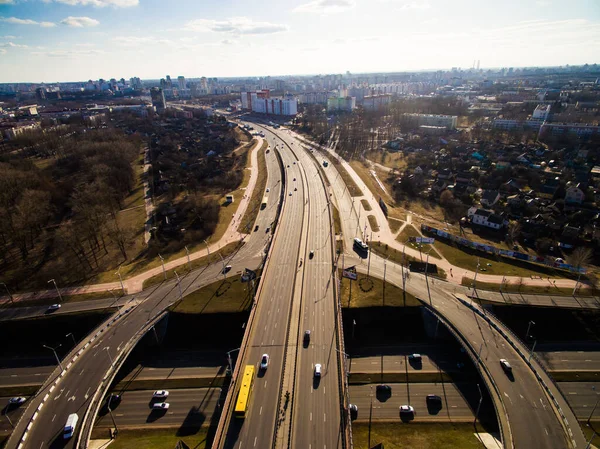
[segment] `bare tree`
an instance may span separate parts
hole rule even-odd
[[[512,244],[516,241],[521,231],[521,227],[520,223],[514,220],[511,220],[508,225],[506,237],[508,242]]]
[[[591,263],[592,257],[593,252],[591,248],[585,247],[577,247],[570,255],[566,256],[566,260],[569,264],[574,266],[579,269]]]

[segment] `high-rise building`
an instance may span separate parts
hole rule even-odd
[[[152,87],[151,92],[152,105],[156,108],[157,113],[163,112],[166,107],[166,102],[164,92],[162,88]]]
[[[166,86],[168,89],[172,89],[173,85],[172,86],[172,81],[170,75],[167,75],[166,78]]]
[[[185,89],[186,89],[186,81],[184,76],[178,76],[178,85],[180,90]]]
[[[347,97],[331,97],[327,99],[327,111],[345,111],[350,112],[356,108],[356,101],[355,97],[345,96]]]
[[[41,87],[37,88],[36,87],[35,93],[36,91],[36,98],[39,102],[40,101],[46,100],[46,89]]]

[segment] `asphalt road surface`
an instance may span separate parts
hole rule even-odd
[[[50,393],[50,388],[59,371],[53,371],[46,386],[39,391],[37,396],[31,400],[30,404],[8,443],[7,448],[16,448],[30,418],[47,392],[49,397],[28,434],[24,447],[37,449],[50,448],[74,447],[78,435],[68,441],[62,439],[62,429],[69,414],[76,412],[82,419],[94,393],[112,364],[112,360],[145,325],[148,320],[179,299],[179,293],[176,281],[172,280],[147,289],[136,295],[136,300],[141,303],[99,336],[90,347],[85,350],[65,374],[56,388]],[[245,267],[256,268],[261,262],[265,246],[271,235],[265,232],[252,232],[245,240],[243,247],[227,259],[226,263],[234,266],[229,275],[235,275]],[[200,287],[222,279],[222,264],[213,264],[195,271],[182,278],[181,285],[184,296]],[[269,175],[267,184],[271,191],[271,195],[277,195],[281,186],[280,170],[274,156],[266,158]],[[274,200],[266,209],[260,212],[257,222],[264,228],[274,220],[277,207]]]

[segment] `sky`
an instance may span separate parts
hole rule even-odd
[[[387,72],[471,67],[478,59],[482,68],[571,65],[600,62],[600,0],[260,0],[0,0],[0,82],[48,82],[137,77],[144,79],[184,76],[188,78],[342,73]]]

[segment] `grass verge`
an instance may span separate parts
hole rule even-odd
[[[388,217],[388,222],[391,232],[394,233],[398,232],[404,223],[403,221],[392,217]]]
[[[369,246],[372,251],[379,256],[388,260],[394,263],[402,265],[404,261],[409,262],[415,261],[416,262],[426,262],[427,254],[426,256],[427,249],[423,249],[422,258],[416,258],[406,254],[404,258],[402,251],[389,247],[389,245],[376,241],[374,242],[369,242]],[[447,279],[447,273],[442,269],[438,267],[438,273],[437,277],[444,279]],[[434,257],[435,250],[432,250],[430,254],[430,263],[435,264],[435,256]],[[423,248],[431,245],[422,245]],[[414,248],[418,250],[418,247]]]
[[[342,278],[340,294],[341,296],[342,307],[347,308],[381,307],[381,306],[398,307],[414,307],[423,305],[413,295],[406,293],[406,301],[401,289],[387,282],[385,284],[385,290],[383,281],[372,276],[368,280],[365,275],[359,274],[357,281],[350,281],[350,279]],[[350,282],[352,282],[352,287],[350,293]]]
[[[204,449],[211,446],[207,442],[208,431],[208,427],[203,427],[197,430],[193,435],[189,435],[185,428],[178,427],[170,429],[153,429],[119,430],[118,437],[110,444],[110,449],[129,449],[133,448],[156,449],[174,449],[180,440],[184,441],[188,447],[196,449]],[[93,432],[93,437],[98,438],[108,438],[108,430],[105,428]],[[185,436],[177,435],[182,432]]]
[[[367,195],[370,193],[376,197],[382,197],[385,202],[391,205],[395,204],[393,198],[386,192],[382,189],[374,178],[370,171],[370,168],[360,161],[354,160],[349,162],[350,165],[365,184],[370,192],[366,192],[363,194]]]
[[[600,373],[597,371],[588,370],[590,371],[573,371],[549,370],[555,382],[596,382],[600,381]]]
[[[332,157],[330,160],[335,167],[338,171],[343,180],[346,185],[351,196],[354,197],[363,196],[363,192],[361,190],[350,175],[345,168],[336,158]]]
[[[406,424],[399,422],[397,423],[375,423],[371,424],[370,437],[371,447],[382,442],[386,448],[403,449],[408,448],[431,449],[443,448],[448,449],[481,449],[482,445],[474,434],[473,424],[467,423],[414,423]],[[352,428],[354,445],[355,449],[368,449],[369,433],[369,423],[353,423]],[[368,415],[368,409],[363,412]]]
[[[34,395],[42,385],[41,381],[39,384],[7,386],[0,387],[0,397],[28,396]]]
[[[365,211],[371,211],[372,209],[369,202],[365,199],[363,199],[362,198],[361,203]]]
[[[399,242],[405,244],[415,250],[419,251],[423,254],[427,254],[429,251],[430,256],[437,259],[441,259],[440,254],[435,250],[431,244],[425,244],[413,242],[408,242],[409,238],[414,237],[420,237],[422,236],[416,228],[412,225],[406,225],[396,239]]]
[[[241,283],[241,276],[233,276],[224,280],[220,280],[199,289],[187,295],[176,305],[171,310],[176,312],[189,314],[210,313],[233,313],[242,311],[248,309],[252,303],[253,295],[252,282]],[[256,275],[260,275],[259,271]]]
[[[100,292],[66,295],[62,295],[62,304],[66,303],[90,300],[111,298],[113,296],[108,291]],[[59,297],[43,298],[38,298],[32,297],[31,299],[27,299],[3,305],[3,308],[20,307],[40,306],[53,304],[59,302]],[[119,299],[122,295],[121,289],[113,290],[114,295]]]
[[[191,261],[191,270],[213,263],[221,262],[221,257],[224,259],[231,255],[241,247],[240,242],[233,242],[221,248],[220,250],[202,258]],[[166,273],[167,280],[175,277],[175,271],[178,271],[179,276],[189,273],[189,268],[187,263],[174,269],[167,270]],[[164,275],[161,273],[146,279],[143,283],[143,289],[160,283],[164,281]]]
[[[489,254],[482,253],[478,251],[463,249],[437,239],[436,240],[435,246],[444,257],[453,265],[475,272],[479,258],[480,268],[479,272],[483,274],[529,277],[537,277],[543,274],[555,278],[575,278],[576,275],[563,270],[559,270],[552,267],[521,261],[507,259]]]
[[[547,294],[559,296],[572,296],[573,290],[572,288],[560,288],[548,285],[549,286],[533,286],[525,285],[520,282],[505,282],[502,287],[502,291],[506,293],[541,294]],[[500,288],[500,283],[489,283],[477,281],[477,290],[486,290],[499,292]],[[594,296],[594,291],[590,288],[582,288],[578,290],[577,296]],[[473,279],[468,277],[463,277],[461,283],[462,286],[472,287]],[[495,301],[493,304],[497,304]]]
[[[342,233],[341,222],[341,220],[339,212],[337,208],[332,203],[332,212],[334,224],[334,231],[336,235],[338,235]]]
[[[257,159],[258,165],[257,180],[245,213],[238,227],[238,232],[243,232],[248,233],[254,223],[259,212],[263,196],[264,196],[267,182],[267,171],[265,151],[266,151],[268,144],[265,139],[260,149],[258,149]]]
[[[368,215],[368,219],[370,227],[373,232],[377,232],[380,230],[376,217],[373,215]]]

